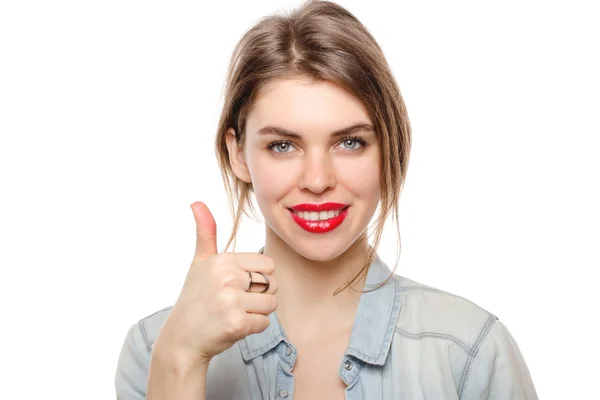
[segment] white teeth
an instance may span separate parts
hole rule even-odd
[[[312,221],[325,220],[332,218],[338,215],[339,215],[341,210],[330,210],[328,211],[314,212],[310,212],[306,211],[306,212],[301,211],[296,213],[298,216],[303,219]]]

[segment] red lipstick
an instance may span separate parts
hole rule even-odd
[[[322,204],[299,204],[293,207],[289,210],[292,217],[297,224],[308,232],[317,233],[326,233],[338,227],[347,216],[349,205],[338,203],[324,203]],[[305,219],[298,214],[298,212],[302,213],[307,212],[321,212],[324,211],[334,211],[339,212],[339,214],[327,219],[319,220],[313,220]]]
[[[329,202],[330,203],[314,204],[308,204],[310,203],[301,204],[291,207],[292,210],[297,211],[315,211],[315,212],[335,210],[340,210],[348,206],[345,204]]]

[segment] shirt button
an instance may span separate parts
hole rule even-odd
[[[285,352],[286,356],[290,356],[291,355],[293,351],[291,347],[289,346],[287,346]]]
[[[351,361],[347,360],[344,363],[344,368],[349,371],[353,368],[353,365]]]
[[[289,395],[288,391],[284,390],[280,390],[278,394],[279,396],[279,397],[283,398],[287,398]]]

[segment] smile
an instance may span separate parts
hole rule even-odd
[[[296,211],[292,210],[292,212],[299,216],[301,218],[305,220],[312,221],[322,221],[330,219],[339,215],[343,211],[341,210],[318,211],[320,212],[313,211]]]
[[[348,205],[337,203],[326,203],[321,205],[313,204],[300,204],[288,210],[293,219],[300,227],[309,232],[314,233],[325,233],[331,231],[336,228],[341,224],[348,214]]]

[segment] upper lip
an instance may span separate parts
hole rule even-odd
[[[340,210],[348,206],[347,204],[328,202],[329,203],[315,204],[308,203],[298,204],[290,208],[295,211],[312,211],[316,212],[325,211],[329,211],[334,210],[332,211]]]

